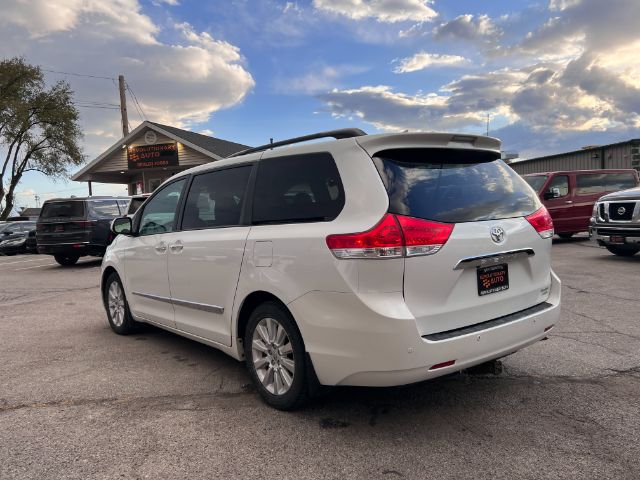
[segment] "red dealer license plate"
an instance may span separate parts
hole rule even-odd
[[[506,264],[500,264],[487,267],[482,267],[477,269],[477,276],[478,294],[481,296],[506,290],[509,288],[508,265]]]

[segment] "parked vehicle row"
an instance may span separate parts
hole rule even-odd
[[[179,173],[159,187],[134,216],[117,218],[113,223],[114,240],[106,250],[102,266],[102,292],[111,329],[122,335],[134,331],[138,322],[146,322],[215,347],[246,363],[253,382],[265,401],[276,408],[289,409],[302,404],[318,384],[386,386],[419,382],[507,355],[544,338],[559,318],[560,282],[550,268],[551,238],[554,232],[551,217],[527,183],[500,159],[500,141],[486,137],[446,134],[398,134],[368,135],[352,130],[325,133],[253,149],[241,155]],[[339,140],[280,148],[275,147],[330,135]]]
[[[569,238],[577,233],[589,231],[593,208],[596,201],[606,193],[629,189],[640,185],[640,180],[637,171],[629,169],[618,170],[596,170],[562,171],[523,175],[523,177],[537,193],[553,219],[555,231],[561,238]]]

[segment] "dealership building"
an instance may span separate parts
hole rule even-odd
[[[586,147],[575,151],[511,162],[510,166],[520,174],[539,173],[557,171],[612,169],[635,169],[640,171],[640,139],[633,139],[628,141],[607,145]]]
[[[125,137],[121,139],[71,177],[73,181],[88,182],[91,195],[91,182],[122,184],[127,184],[129,195],[153,192],[163,181],[179,172],[192,167],[222,159],[250,147],[185,130],[153,122],[145,121]]]

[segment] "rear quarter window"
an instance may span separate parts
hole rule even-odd
[[[587,174],[576,174],[576,194],[581,195],[587,195],[594,194],[617,191],[635,187],[637,183],[635,175],[631,173],[591,173]]]
[[[88,203],[92,218],[93,217],[101,218],[110,217],[118,217],[120,214],[118,203],[116,200],[90,200]]]
[[[499,152],[458,149],[425,148],[421,149],[399,149],[380,152],[374,157],[374,162],[381,176],[389,197],[389,212],[447,223],[457,223],[509,218],[530,215],[542,206],[535,192],[520,176],[501,160]]]
[[[340,176],[333,157],[328,153],[313,153],[264,159],[259,162],[253,204],[252,220],[254,224],[331,221],[336,218],[344,206],[345,195]]]

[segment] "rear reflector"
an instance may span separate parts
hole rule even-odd
[[[443,368],[454,365],[455,364],[455,360],[450,360],[448,361],[436,364],[430,367],[429,370],[434,370]]]
[[[455,225],[441,223],[399,215],[385,214],[381,221],[371,229],[365,232],[351,234],[329,235],[326,240],[327,245],[335,256],[342,259],[395,258],[406,256],[429,255],[436,253],[447,241]]]
[[[533,227],[537,231],[541,238],[551,238],[554,234],[554,227],[552,219],[546,208],[543,205],[540,209],[525,218]]]
[[[549,325],[551,326],[547,326],[544,330],[544,332],[546,332],[550,330],[555,326],[553,325]]]

